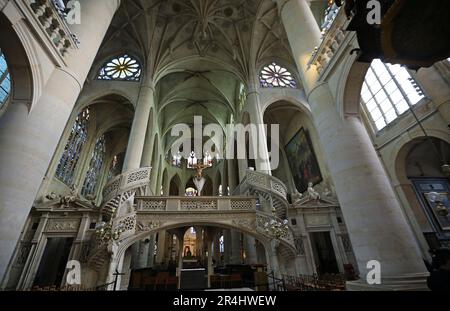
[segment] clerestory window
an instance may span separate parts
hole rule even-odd
[[[404,67],[397,65],[386,64],[378,59],[373,61],[369,70],[365,78],[361,94],[363,102],[368,112],[373,123],[378,131],[382,130],[389,124],[396,120],[400,116],[406,112],[413,106],[420,102],[425,96],[422,90]]]
[[[126,54],[125,55],[118,57],[112,59],[106,63],[104,65],[101,69],[98,76],[98,80],[108,80],[131,81],[139,81],[141,76],[141,66],[137,60]]]
[[[291,73],[285,68],[273,62],[263,68],[260,74],[260,81],[261,87],[266,88],[297,88],[297,83],[295,79]]]

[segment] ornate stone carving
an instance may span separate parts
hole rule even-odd
[[[216,210],[218,209],[217,202],[215,201],[210,200],[206,201],[198,201],[186,200],[182,200],[180,203],[181,210]]]
[[[231,209],[234,210],[250,210],[254,209],[254,206],[252,201],[248,200],[233,200],[229,203],[231,203]]]
[[[164,200],[150,200],[146,201],[142,201],[140,208],[143,211],[165,211],[166,209],[166,201]]]
[[[330,220],[328,215],[307,215],[306,218],[306,222],[307,226],[329,226],[330,224]]]
[[[128,176],[127,180],[127,184],[133,183],[136,182],[150,178],[149,177],[150,172],[147,168],[146,170],[143,170],[132,173]]]
[[[232,221],[233,225],[240,227],[242,227],[246,228],[250,230],[255,230],[255,222],[254,220],[246,219],[235,219],[233,220]]]
[[[23,265],[26,263],[29,253],[31,249],[31,243],[29,242],[22,242],[20,245],[19,251],[17,256],[16,263],[18,265]]]
[[[76,220],[55,219],[54,219],[50,219],[47,224],[46,229],[46,231],[55,232],[77,232],[78,230],[80,221],[78,219]]]
[[[162,223],[163,222],[157,221],[150,221],[145,223],[143,222],[138,222],[137,227],[138,231],[142,232],[145,231],[150,231],[160,227]]]
[[[309,182],[308,185],[308,191],[307,189],[308,198],[311,200],[320,200],[320,195],[313,187],[313,183]]]

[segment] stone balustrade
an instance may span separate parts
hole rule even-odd
[[[136,197],[135,199],[137,203],[137,211],[141,213],[150,212],[180,212],[203,211],[256,211],[256,199],[252,197]]]
[[[54,53],[58,55],[63,59],[70,49],[77,49],[80,43],[75,34],[72,33],[66,20],[66,15],[63,10],[52,0],[24,0],[16,2],[21,6],[22,10],[30,22],[34,27],[38,27],[43,31],[37,31],[39,35],[43,36],[45,40],[51,44],[48,45],[53,47]]]
[[[336,15],[333,22],[324,31],[321,44],[314,51],[308,64],[308,67],[315,66],[319,74],[322,75],[337,52],[339,48],[342,44],[346,36],[346,29],[349,22],[343,9],[340,9]]]
[[[108,202],[112,200],[118,196],[122,193],[142,187],[148,185],[150,181],[151,171],[151,167],[141,168],[134,170],[128,172],[117,176],[113,179],[104,187],[103,194],[103,202]]]

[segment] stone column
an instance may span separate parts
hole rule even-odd
[[[155,242],[155,234],[152,234],[149,239],[150,239],[149,246],[148,255],[147,266],[151,268],[153,268],[154,264],[154,260]]]
[[[31,242],[32,246],[30,251],[28,257],[26,265],[23,270],[17,287],[18,290],[26,290],[32,287],[34,281],[34,277],[37,271],[40,261],[43,252],[46,245],[46,241],[43,237],[43,233],[48,222],[49,214],[45,212],[40,218],[39,224]]]
[[[369,261],[376,260],[381,263],[383,284],[395,283],[392,278],[421,277],[427,273],[412,232],[409,227],[382,165],[371,142],[366,129],[358,117],[341,118],[335,106],[335,101],[326,82],[317,86],[318,75],[314,67],[308,68],[307,64],[315,47],[320,44],[320,31],[306,0],[277,0],[285,29],[310,103],[314,120],[341,206],[357,260],[362,282],[366,282],[367,265]]]
[[[231,264],[231,250],[232,246],[231,239],[231,234],[230,230],[225,230],[223,231],[224,239],[224,264],[225,266]]]
[[[247,264],[254,265],[252,264],[257,264],[258,262],[255,244],[256,242],[254,237],[247,235],[245,237],[244,236],[245,240],[246,258]]]
[[[146,241],[148,240],[140,241],[139,244],[139,252],[137,262],[137,266],[136,268],[140,269],[145,268],[147,267],[149,255],[150,243],[150,238],[148,242]]]
[[[137,105],[136,106],[135,113],[125,158],[123,168],[123,173],[140,167],[146,139],[147,130],[151,109],[154,105],[154,87],[152,77],[146,73],[140,89],[140,93]]]
[[[426,95],[433,99],[433,103],[434,102],[442,117],[444,118],[445,122],[450,123],[450,89],[447,82],[439,71],[448,72],[448,65],[443,63],[438,63],[433,66],[429,68],[422,68],[416,73],[412,73],[414,77],[419,84],[423,89]]]
[[[265,246],[267,263],[270,268],[270,269],[269,273],[273,273],[273,277],[280,279],[281,277],[279,264],[278,257],[278,251],[279,241],[273,240],[268,242]],[[271,280],[269,280],[269,283],[271,283]]]
[[[241,242],[240,244],[241,238],[241,233],[237,231],[233,230],[231,230],[231,264],[241,264]]]
[[[348,117],[343,121],[335,109],[333,98],[327,84],[323,84],[315,89],[310,95],[310,100],[313,113],[315,117],[314,121],[317,128],[331,175],[335,183],[337,193],[353,247],[356,256],[361,277],[365,280],[366,264],[373,259],[381,263],[383,277],[392,277],[426,272],[425,267],[413,234],[406,220],[386,173],[372,144],[366,129],[358,117]]]
[[[227,187],[231,188],[230,189],[230,193],[234,193],[233,192],[237,186],[236,181],[237,180],[236,173],[236,160],[228,160],[227,166],[228,176],[228,180]],[[224,194],[226,194],[227,189],[225,186],[224,190]]]
[[[77,35],[81,43],[80,49],[71,52],[67,57],[68,67],[55,69],[47,82],[42,94],[30,112],[26,103],[18,102],[13,102],[0,120],[0,180],[0,278],[3,278],[5,271],[31,207],[50,163],[59,141],[82,87],[114,14],[120,4],[120,0],[89,1],[81,0],[82,25],[73,25],[73,30]],[[24,23],[24,19],[17,22]]]
[[[277,2],[283,24],[285,28],[292,51],[302,79],[303,85],[307,90],[310,90],[317,80],[317,71],[313,69],[308,69],[308,63],[314,50],[314,48],[319,46],[321,42],[321,32],[317,22],[310,8],[307,0],[273,0]]]
[[[249,86],[249,90],[247,96],[247,109],[250,115],[250,120],[252,124],[257,126],[257,137],[251,137],[250,146],[250,153],[253,149],[253,154],[256,158],[255,162],[256,166],[255,170],[261,172],[271,175],[271,165],[270,161],[268,148],[267,143],[267,136],[266,131],[264,128],[263,114],[261,108],[259,89],[256,84],[254,84]],[[257,150],[254,149],[257,141]]]

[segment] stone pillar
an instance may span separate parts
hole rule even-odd
[[[236,173],[236,160],[228,160],[227,166],[228,176],[228,183],[227,187],[231,188],[230,189],[230,193],[234,193],[233,192],[237,186],[236,182],[237,178]],[[226,194],[227,189],[225,186],[224,190],[224,194]]]
[[[67,57],[68,68],[55,68],[31,112],[26,104],[21,102],[13,102],[0,120],[0,180],[0,277],[2,279],[32,205],[60,139],[79,94],[113,16],[121,2],[117,0],[94,1],[82,0],[81,6],[83,17],[81,25],[75,25],[71,28],[81,41],[80,49],[72,51]],[[21,19],[18,23],[26,22]]]
[[[231,234],[230,230],[225,230],[223,231],[224,237],[224,264],[225,266],[231,264],[231,250],[232,246],[231,239]]]
[[[278,251],[279,241],[273,240],[269,242],[268,242],[266,246],[265,245],[266,254],[266,258],[268,265],[270,269],[269,273],[273,273],[273,277],[280,279],[281,277],[279,264],[278,257]],[[269,280],[270,284],[271,280]]]
[[[46,240],[42,238],[44,230],[47,225],[49,217],[49,213],[46,213],[41,216],[39,223],[38,228],[35,233],[31,242],[32,246],[28,258],[27,263],[22,272],[17,288],[19,290],[27,290],[33,286],[34,278],[38,268],[44,249],[46,245]]]
[[[243,238],[245,238],[245,240],[246,258],[247,264],[254,265],[252,264],[257,264],[258,262],[257,256],[255,242],[256,244],[255,238],[251,236],[247,235]]]
[[[412,232],[409,227],[382,165],[371,142],[366,129],[358,117],[341,118],[335,106],[335,101],[326,82],[317,86],[318,74],[314,67],[308,68],[308,63],[314,48],[320,45],[320,31],[306,0],[277,0],[284,26],[308,97],[315,123],[331,175],[333,179],[357,260],[362,282],[366,282],[367,262],[374,260],[380,261],[381,265],[383,284],[391,283],[393,277],[400,279],[406,276],[421,277],[427,273]]]
[[[123,172],[126,172],[130,170],[137,169],[140,167],[146,139],[147,130],[151,109],[154,105],[154,88],[153,81],[150,75],[146,74],[141,86],[139,98],[137,103],[133,122],[123,167]]]
[[[137,268],[139,269],[146,268],[148,264],[149,253],[150,245],[150,239],[142,241],[139,242],[139,250],[137,262]]]
[[[372,144],[366,129],[358,117],[347,117],[344,121],[340,118],[333,104],[333,98],[327,84],[323,84],[311,93],[310,100],[315,122],[332,177],[335,182],[336,189],[358,264],[361,276],[365,281],[366,264],[373,259],[381,263],[383,277],[389,277],[421,273],[426,273],[425,267],[413,234],[407,222],[388,178]]]
[[[231,230],[231,264],[240,264],[242,263],[241,258],[241,233],[237,231],[233,230]]]
[[[155,247],[155,234],[152,234],[149,239],[150,240],[149,245],[148,254],[147,267],[152,268],[154,265],[154,261],[155,261],[154,257]]]
[[[317,80],[317,72],[314,68],[308,69],[308,63],[315,48],[319,46],[321,42],[321,31],[310,8],[307,0],[275,0],[278,4],[279,9],[283,24],[285,28],[292,51],[302,79],[303,85],[308,92]]]
[[[261,110],[260,96],[259,92],[259,88],[255,84],[250,86],[247,96],[247,109],[250,115],[250,120],[252,124],[257,126],[257,137],[251,137],[250,146],[250,154],[253,149],[253,154],[256,158],[255,162],[256,166],[255,170],[261,172],[271,175],[271,165],[270,161],[268,148],[267,143],[267,136],[266,131],[264,128],[263,114]],[[257,148],[253,147],[257,145]]]
[[[438,63],[433,66],[428,68],[422,68],[416,73],[412,73],[414,77],[418,83],[423,89],[426,95],[433,99],[433,103],[434,102],[442,117],[444,118],[445,122],[450,123],[450,89],[447,82],[439,71],[448,72],[448,64]]]

